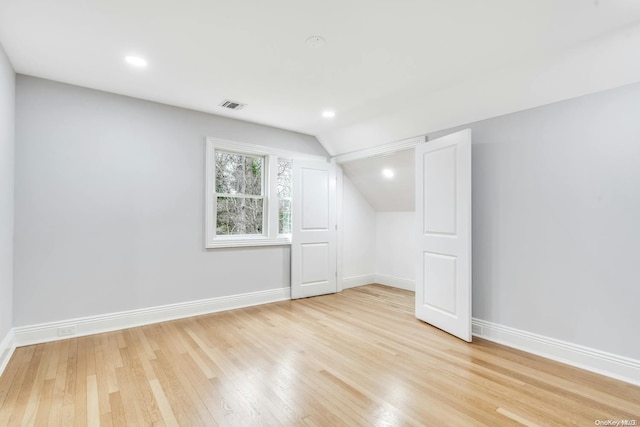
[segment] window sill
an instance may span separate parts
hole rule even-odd
[[[244,238],[240,239],[226,238],[218,238],[212,241],[207,242],[205,248],[208,249],[222,248],[245,247],[271,246],[286,245],[291,245],[291,237],[281,237],[272,239],[257,237],[255,238]]]

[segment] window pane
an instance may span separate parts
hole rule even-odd
[[[216,193],[231,194],[262,195],[262,181],[264,158],[224,152],[220,151],[215,151]]]
[[[278,160],[278,174],[277,185],[278,197],[281,199],[286,198],[290,198],[292,189],[291,186],[291,176],[292,172],[291,167],[291,162],[286,160]]]
[[[279,234],[291,234],[291,205],[292,183],[291,184],[292,171],[291,162],[287,160],[278,160],[278,170],[277,189],[279,201]]]
[[[263,199],[259,198],[217,197],[216,234],[223,235],[262,234],[263,216]]]
[[[279,199],[279,234],[291,234],[292,231],[291,226],[291,199]]]

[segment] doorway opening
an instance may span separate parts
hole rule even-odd
[[[412,148],[404,144],[400,150],[397,143],[388,150],[378,149],[372,156],[365,153],[360,157],[352,155],[347,159],[337,159],[342,171],[342,202],[339,211],[342,230],[339,239],[339,261],[342,265],[339,281],[343,288],[376,283],[415,291],[415,316],[466,341],[471,340],[471,130],[463,130],[429,142],[416,142]]]

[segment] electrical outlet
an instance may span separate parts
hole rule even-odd
[[[482,326],[478,325],[472,325],[472,332],[473,334],[482,335],[483,331],[483,330]]]
[[[68,326],[64,327],[57,328],[57,332],[58,336],[68,336],[75,335],[76,331],[76,327],[74,326]]]

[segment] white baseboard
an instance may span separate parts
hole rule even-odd
[[[0,343],[0,376],[3,373],[16,347],[14,337],[14,331],[10,329],[8,333]]]
[[[374,273],[369,275],[364,275],[351,277],[347,278],[343,278],[342,283],[342,288],[344,289],[356,287],[370,284],[375,283],[375,277]]]
[[[415,280],[404,279],[392,276],[385,275],[379,274],[375,274],[375,282],[380,284],[397,288],[415,292]]]
[[[206,314],[286,300],[290,300],[290,287],[248,293],[147,308],[47,323],[29,326],[17,327],[13,329],[14,336],[13,343],[17,347],[112,331],[166,321]],[[60,328],[66,328],[68,333],[61,337],[58,333]]]
[[[255,292],[121,312],[13,328],[0,343],[0,376],[4,370],[16,347],[129,328],[149,324],[286,300],[290,300],[290,287]],[[640,361],[497,324],[473,318],[474,336],[489,340],[630,383],[640,385]],[[375,283],[414,291],[414,281],[383,275],[367,275],[344,279],[343,288]],[[70,328],[74,332],[63,336],[57,335],[59,328]]]
[[[559,340],[474,318],[472,323],[475,336],[541,356],[600,374],[640,386],[640,360],[633,359]]]

